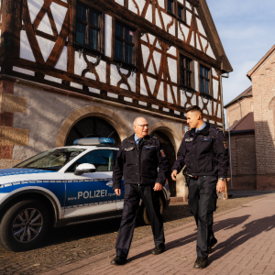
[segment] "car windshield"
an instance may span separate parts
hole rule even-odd
[[[46,151],[31,158],[15,166],[15,168],[30,168],[47,170],[56,171],[60,170],[61,168],[85,150],[86,149],[65,148],[62,148],[58,149],[54,149]]]

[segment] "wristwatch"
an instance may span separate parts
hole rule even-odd
[[[226,182],[226,178],[221,177],[218,179]]]

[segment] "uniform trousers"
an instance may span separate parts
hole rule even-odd
[[[154,237],[155,247],[165,243],[163,224],[161,215],[159,209],[159,192],[155,192],[153,189],[154,185],[149,185],[125,184],[124,204],[122,218],[118,235],[116,242],[116,250],[117,256],[127,258],[131,243],[133,235],[137,213],[139,205],[140,199],[141,199],[146,208],[151,224],[151,226]]]
[[[208,246],[215,241],[214,233],[212,228],[213,226],[213,213],[216,209],[217,196],[216,192],[217,176],[201,176],[196,179],[194,178],[189,178],[189,184],[188,182],[189,192],[189,198],[188,202],[191,214],[193,214],[197,225],[197,245],[196,249],[197,253],[197,257],[201,257],[204,258],[208,257]]]

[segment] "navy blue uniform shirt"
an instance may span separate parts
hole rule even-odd
[[[185,164],[187,169],[187,174],[195,176],[214,176],[226,178],[227,176],[229,161],[228,151],[223,132],[206,122],[206,126],[201,130],[195,131],[195,129],[192,129],[185,134],[181,144],[177,155],[177,159],[172,167],[172,171],[177,170],[178,174]]]

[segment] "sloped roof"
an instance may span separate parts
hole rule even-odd
[[[218,55],[220,60],[222,63],[222,71],[228,73],[233,71],[233,69],[227,57],[221,41],[218,33],[213,19],[207,3],[206,0],[194,0],[190,2],[199,2],[200,4],[198,10],[202,10],[203,12],[204,13],[200,14],[202,21],[206,22],[208,27],[211,34],[211,45],[215,45],[215,50]]]
[[[247,76],[251,81],[251,77],[254,72],[266,61],[275,50],[275,44],[265,55],[248,73]]]
[[[253,96],[252,91],[252,86],[251,86],[239,95],[226,105],[223,107],[226,108],[237,102],[239,100],[244,97],[251,97]]]
[[[255,130],[254,115],[254,113],[252,112],[250,112],[239,121],[229,128],[230,131],[240,131]]]

